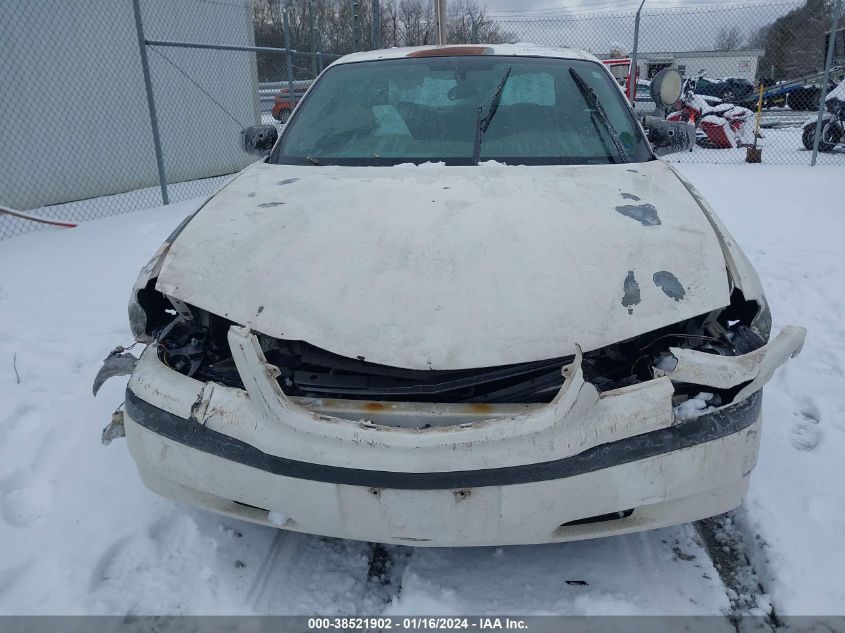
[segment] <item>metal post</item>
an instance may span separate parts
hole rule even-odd
[[[287,50],[286,59],[286,66],[288,86],[289,93],[288,93],[291,112],[295,106],[295,101],[296,97],[294,89],[293,68],[293,57],[291,41],[289,29],[288,10],[289,6],[283,6],[282,11],[284,44]]]
[[[239,51],[261,53],[286,54],[288,49],[284,47],[272,47],[229,45],[196,42],[174,41],[146,39],[146,46],[182,48],[206,50],[233,51]],[[304,54],[308,52],[294,50],[290,51],[295,54],[299,53]]]
[[[628,94],[629,100],[633,103],[635,99],[637,88],[637,78],[638,74],[637,59],[639,32],[641,13],[645,0],[642,0],[636,13],[635,20],[634,38],[633,47],[631,58],[631,67],[629,73],[629,79]]]
[[[373,49],[379,49],[382,47],[381,38],[381,23],[380,0],[372,0],[372,37]]]
[[[315,21],[315,4],[314,0],[309,0],[308,4],[309,24],[309,29],[310,49],[313,54],[311,58],[312,64],[312,75],[315,79],[318,73],[317,67],[318,61],[318,56],[315,54],[319,51],[316,40]]]
[[[133,0],[133,7],[141,62],[152,132],[162,201],[163,205],[169,205],[169,199],[157,117],[146,48],[146,40],[144,34],[139,0]]]
[[[474,15],[470,16],[471,22],[471,43],[475,44],[479,44],[478,23]]]
[[[437,45],[444,45],[447,43],[446,20],[446,11],[445,0],[435,0],[435,9],[437,32]]]
[[[815,166],[817,159],[819,144],[821,139],[823,115],[826,108],[825,101],[826,93],[830,79],[830,71],[833,59],[835,47],[836,32],[842,7],[842,0],[837,0],[833,12],[832,20],[824,73],[820,98],[813,145],[813,151],[811,161],[811,166]]]
[[[358,0],[353,0],[352,5],[353,36],[353,52],[357,52],[360,48],[360,30],[358,9],[359,5]]]
[[[316,54],[317,61],[317,65],[318,75],[323,69],[323,54],[321,53]],[[316,33],[316,49],[319,53],[322,46],[321,37],[319,27]]]

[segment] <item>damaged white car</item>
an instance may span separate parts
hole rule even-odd
[[[740,504],[755,466],[760,438],[762,389],[777,367],[800,350],[806,332],[790,325],[770,340],[771,317],[757,274],[715,215],[689,183],[655,155],[655,148],[683,149],[694,139],[681,124],[654,123],[648,138],[606,67],[587,53],[513,46],[455,46],[387,50],[350,55],[333,64],[314,83],[278,138],[273,127],[250,128],[245,145],[270,153],[234,178],[175,231],[141,272],[129,304],[130,323],[138,342],[149,344],[138,361],[120,352],[108,358],[95,386],[111,375],[130,372],[123,416],[107,429],[106,439],[123,432],[144,483],[156,493],[238,518],[320,535],[417,546],[458,546],[555,542],[655,528],[719,514]]]

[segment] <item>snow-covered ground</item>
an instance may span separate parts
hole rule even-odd
[[[122,399],[122,381],[110,380],[95,400],[90,393],[92,379],[108,349],[130,341],[125,311],[129,290],[139,269],[173,227],[201,201],[196,200],[87,223],[75,229],[37,232],[0,243],[0,614],[59,613],[344,613],[720,614],[736,605],[767,610],[767,596],[737,596],[723,584],[695,528],[689,525],[603,540],[541,546],[459,549],[388,548],[388,583],[367,579],[372,549],[368,544],[308,536],[237,522],[160,499],[142,487],[122,439],[102,448],[99,434]],[[840,465],[845,449],[845,325],[845,261],[840,248],[845,229],[840,168],[684,164],[682,170],[707,197],[754,262],[767,288],[776,328],[792,322],[810,329],[803,354],[780,370],[766,390],[763,448],[747,502],[730,523],[722,522],[712,535],[734,556],[748,555],[778,614],[845,613],[844,566],[845,498]],[[755,582],[736,583],[760,594]],[[730,547],[741,540],[741,553]]]
[[[842,239],[845,234],[845,201],[840,183],[843,177],[843,167],[787,167],[773,166],[683,165],[683,170],[711,203],[754,264],[765,286],[773,315],[775,332],[785,324],[802,324],[809,330],[802,354],[782,367],[765,389],[762,448],[748,498],[738,518],[756,545],[747,549],[780,614],[845,613],[845,549],[840,545],[845,529],[845,490],[842,465],[845,454],[845,258]]]
[[[160,205],[162,199],[159,186],[155,186],[107,196],[52,205],[26,210],[26,214],[48,219],[76,223],[137,211]],[[208,178],[168,184],[169,200],[173,202],[210,195],[224,184],[232,176],[223,175]],[[30,222],[0,213],[0,240],[44,229],[44,224]]]
[[[796,165],[809,166],[813,152],[805,149],[801,142],[802,127],[765,128],[761,132],[763,137],[757,144],[763,151],[763,160],[766,165]],[[708,149],[696,145],[691,152],[683,152],[667,156],[668,162],[679,163],[738,164],[745,163],[746,155],[746,147],[731,149]],[[830,153],[818,152],[817,165],[845,165],[845,152],[838,149]]]

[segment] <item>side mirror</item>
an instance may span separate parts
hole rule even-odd
[[[258,125],[249,127],[241,131],[242,149],[246,152],[252,154],[263,155],[269,153],[278,138],[278,132],[275,126],[271,125]]]
[[[658,108],[666,108],[672,105],[680,98],[683,87],[683,78],[680,72],[672,68],[664,68],[657,73],[652,80],[650,86],[650,93],[653,101],[657,104]]]
[[[644,124],[648,131],[648,138],[658,155],[663,155],[690,150],[694,146],[696,139],[696,130],[694,125],[686,122],[676,121],[668,121],[659,117],[647,116],[644,119]]]

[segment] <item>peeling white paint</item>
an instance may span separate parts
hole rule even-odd
[[[511,166],[416,168],[277,166],[257,162],[214,197],[183,230],[167,253],[157,286],[160,291],[274,338],[301,340],[344,356],[392,366],[423,369],[453,369],[493,366],[571,355],[577,342],[586,352],[727,306],[730,293],[725,261],[717,236],[695,199],[662,161],[628,165],[515,167]],[[630,271],[646,281],[659,271],[670,271],[684,286],[683,300],[674,300],[652,283],[640,284],[640,301],[632,315],[621,302],[623,282]],[[621,189],[656,207],[662,224],[645,227],[617,212]],[[275,207],[262,206],[269,202],[285,202]]]

